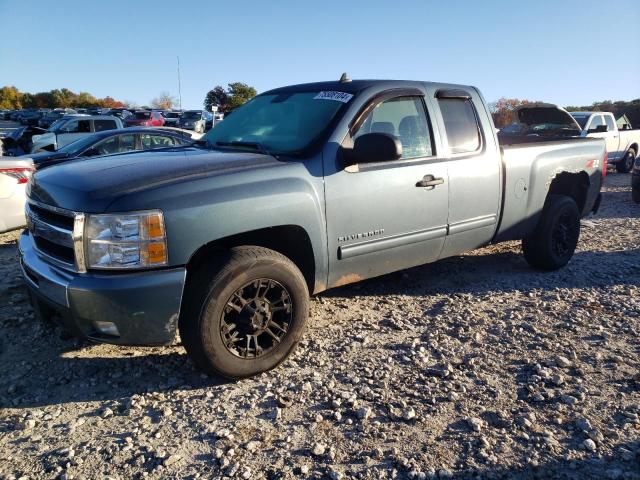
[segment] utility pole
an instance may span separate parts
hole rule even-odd
[[[178,80],[179,100],[179,109],[182,110],[181,93],[181,86],[180,71],[180,67],[179,56],[177,56],[177,66]]]

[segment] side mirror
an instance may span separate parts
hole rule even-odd
[[[355,139],[353,148],[350,157],[354,163],[369,163],[390,161],[399,159],[402,155],[402,144],[392,135],[385,133],[370,133],[359,136]]]
[[[588,133],[604,133],[608,131],[608,129],[606,125],[599,125],[594,129],[590,129],[589,128]]]

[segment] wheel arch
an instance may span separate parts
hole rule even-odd
[[[310,295],[323,289],[316,280],[316,274],[315,257],[310,237],[305,229],[297,225],[281,225],[278,226],[256,229],[220,238],[203,245],[192,254],[187,264],[187,282],[198,266],[205,262],[213,260],[218,252],[239,246],[258,246],[268,248],[278,252],[290,259],[301,271],[307,284]]]
[[[562,172],[556,175],[551,182],[546,198],[545,203],[549,199],[551,195],[565,195],[573,198],[577,205],[581,214],[584,214],[588,194],[590,185],[590,179],[588,174],[584,171],[578,172]]]

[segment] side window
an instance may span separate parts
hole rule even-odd
[[[370,112],[358,130],[353,136],[354,141],[358,136],[369,133],[385,133],[395,136],[402,145],[402,158],[413,158],[433,155],[432,139],[430,133],[429,124],[421,97],[398,97],[380,103]]]
[[[61,132],[64,133],[89,133],[91,130],[90,125],[90,121],[86,120],[75,120],[71,121],[62,127]]]
[[[615,124],[613,119],[612,116],[608,115],[605,115],[604,118],[609,132],[615,131]]]
[[[602,115],[594,115],[589,126],[589,130],[591,130],[595,129],[600,126],[605,125],[604,121],[603,120]]]
[[[144,134],[140,136],[143,150],[148,150],[160,148],[171,147],[175,145],[172,137],[157,135]]]
[[[119,137],[120,141],[119,152],[127,152],[135,150],[135,135],[131,134],[121,135]]]
[[[118,136],[115,136],[102,141],[93,148],[97,151],[97,155],[108,155],[113,154],[118,152]]]
[[[116,129],[116,122],[113,120],[95,120],[94,122],[94,126],[95,132],[98,132],[107,130]]]
[[[451,154],[476,152],[481,145],[480,131],[475,111],[471,100],[459,98],[442,98],[438,100],[439,107],[444,121],[446,133]]]

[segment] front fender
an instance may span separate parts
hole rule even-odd
[[[228,175],[220,175],[183,182],[137,193],[117,200],[109,206],[108,211],[129,211],[159,208],[163,211],[167,233],[170,266],[181,266],[187,264],[192,255],[203,246],[217,240],[255,230],[278,226],[293,225],[304,229],[310,239],[314,254],[316,285],[327,285],[327,264],[324,195],[320,159],[313,162],[281,162],[268,168],[258,168]]]

